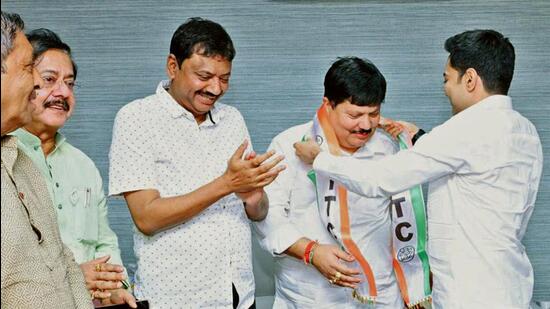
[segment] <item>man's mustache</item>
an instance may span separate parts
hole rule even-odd
[[[372,132],[372,128],[368,129],[365,129],[367,130],[363,129],[357,130],[352,131],[352,133],[365,134],[370,134]]]
[[[48,108],[55,105],[58,106],[59,106],[65,111],[69,111],[70,108],[68,103],[67,100],[49,100],[51,101],[46,101],[44,104],[44,108]]]
[[[219,95],[215,95],[207,91],[199,91],[199,95],[205,96],[210,98],[212,99],[216,99],[220,96]]]

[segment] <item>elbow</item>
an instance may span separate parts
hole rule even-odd
[[[135,222],[136,228],[143,234],[147,236],[153,236],[157,233],[159,229],[154,226],[149,222],[145,221],[147,220],[140,219],[136,219]]]

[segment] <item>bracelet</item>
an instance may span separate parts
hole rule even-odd
[[[318,241],[312,240],[306,245],[306,247],[304,253],[303,260],[306,265],[310,262],[309,261],[310,257],[309,256],[313,247],[317,242]]]
[[[308,261],[309,263],[309,264],[313,265],[313,258],[314,252],[318,245],[317,243],[311,248]]]

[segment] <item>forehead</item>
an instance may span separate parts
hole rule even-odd
[[[445,66],[444,73],[444,75],[450,75],[458,73],[458,71],[451,66],[450,59],[447,59]]]
[[[37,60],[35,64],[36,69],[40,72],[50,71],[57,74],[62,74],[66,76],[70,76],[74,75],[72,62],[70,58],[64,51],[56,49],[50,49],[43,53]]]
[[[211,56],[205,56],[195,53],[193,53],[191,57],[184,60],[183,65],[191,68],[195,70],[202,70],[212,72],[220,75],[227,74],[231,72],[231,62],[225,58],[219,55]]]
[[[381,107],[381,104],[370,106],[361,106],[350,103],[349,99],[337,105],[336,108],[346,112],[361,113],[367,114],[379,111]]]

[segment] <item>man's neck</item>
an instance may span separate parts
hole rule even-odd
[[[39,138],[41,142],[41,147],[45,156],[47,156],[55,149],[56,143],[56,139],[57,129],[50,129],[42,126],[38,126],[31,124],[24,127],[25,130]]]

